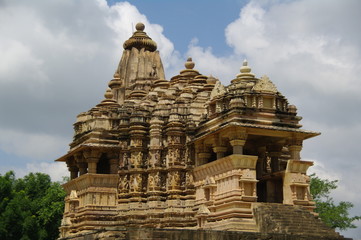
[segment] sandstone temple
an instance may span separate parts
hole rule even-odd
[[[306,173],[312,162],[302,160],[300,155],[303,141],[320,134],[302,129],[296,106],[291,105],[267,76],[256,77],[244,60],[239,72],[226,87],[215,77],[203,75],[195,69],[195,64],[190,57],[185,63],[185,68],[167,81],[156,43],[144,32],[145,26],[138,22],[135,33],[123,44],[124,50],[118,66],[102,101],[90,110],[79,114],[74,125],[75,134],[68,153],[56,160],[67,164],[70,174],[70,181],[63,185],[67,193],[63,218],[60,229],[60,239],[277,239],[344,239],[339,234],[324,225],[313,212],[315,205],[309,192],[309,178]]]

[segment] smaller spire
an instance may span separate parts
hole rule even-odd
[[[102,107],[106,106],[111,107],[116,106],[116,107],[120,105],[113,99],[114,95],[111,89],[109,88],[108,87],[104,95],[105,99],[100,102],[102,103],[100,103],[95,107]]]
[[[193,62],[191,57],[188,57],[188,58],[184,65],[186,69],[185,69],[179,72],[183,76],[191,76],[196,77],[194,76],[200,75],[198,71],[194,69],[195,65],[195,63]]]
[[[241,69],[240,67],[240,72],[237,76],[237,78],[253,78],[256,76],[251,72],[251,68],[248,65],[248,61],[245,59],[243,62]]]

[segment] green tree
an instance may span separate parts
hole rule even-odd
[[[58,228],[60,224],[64,206],[64,201],[65,193],[59,182],[51,182],[50,178],[47,174],[39,173],[31,173],[23,178],[16,179],[14,172],[10,171],[4,175],[0,175],[0,239],[28,240],[33,239],[57,239],[59,234]]]
[[[350,202],[341,201],[340,203],[336,204],[333,199],[330,195],[331,191],[337,188],[337,180],[330,181],[326,179],[322,179],[318,177],[314,174],[311,175],[310,189],[311,193],[316,204],[316,212],[319,213],[319,217],[329,226],[333,228],[337,228],[341,230],[345,230],[351,228],[356,228],[356,226],[352,223],[356,220],[361,220],[361,216],[357,216],[349,217],[349,211],[354,205]]]

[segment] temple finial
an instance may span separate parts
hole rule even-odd
[[[137,23],[135,27],[137,31],[144,31],[145,27],[145,25],[143,23],[139,22],[140,23]]]
[[[185,65],[186,69],[193,69],[195,65],[195,63],[193,62],[191,57],[189,57],[186,62]]]
[[[105,91],[104,97],[107,99],[112,99],[113,98],[113,94],[110,88],[107,88],[106,93]]]
[[[128,40],[124,42],[123,47],[127,50],[131,50],[132,48],[136,48],[139,50],[144,49],[149,51],[152,52],[156,51],[157,47],[157,44],[144,32],[145,26],[143,23],[137,23],[136,26],[135,25],[136,30],[133,34]]]

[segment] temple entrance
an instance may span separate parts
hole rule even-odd
[[[257,184],[257,190],[258,202],[283,203],[283,182],[282,177],[277,177],[279,176],[273,177],[267,176],[261,179],[260,179],[258,183]]]

